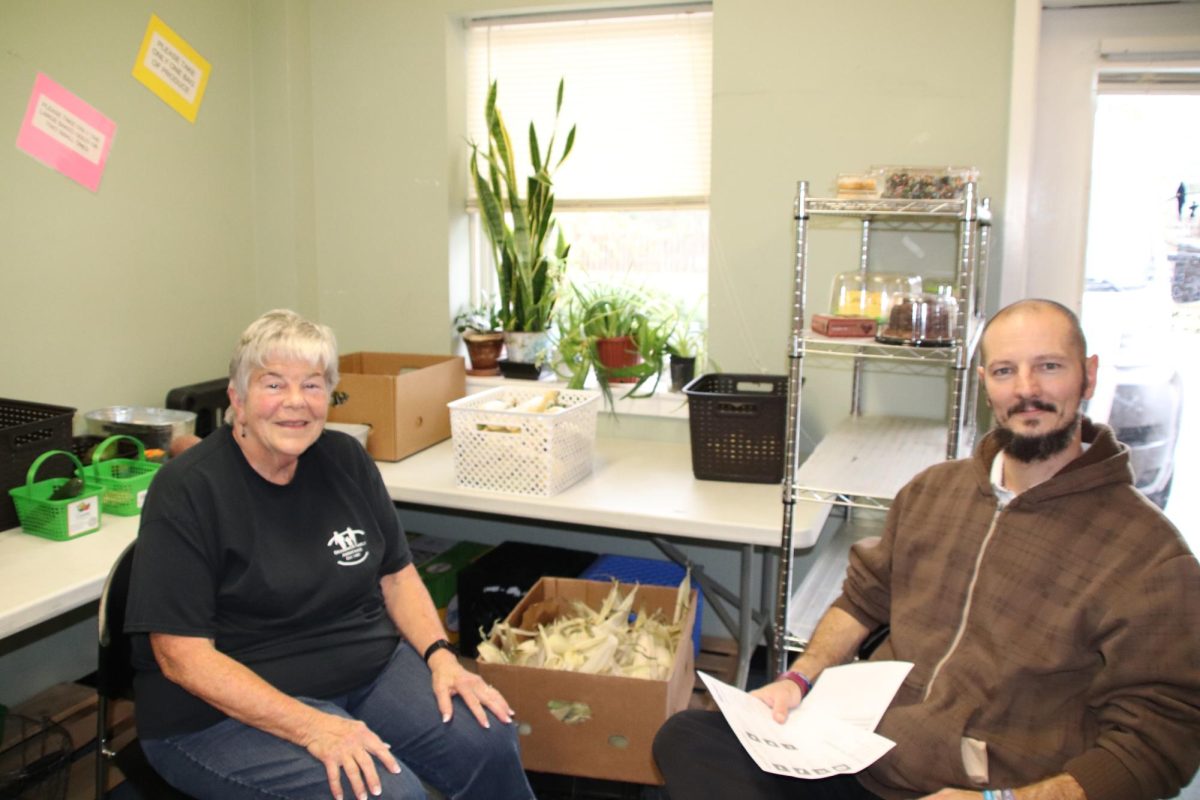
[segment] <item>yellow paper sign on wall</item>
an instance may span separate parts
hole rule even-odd
[[[204,93],[211,68],[210,64],[158,17],[152,14],[132,74],[165,102],[191,122],[195,121]]]

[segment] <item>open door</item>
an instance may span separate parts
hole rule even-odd
[[[1101,74],[1096,102],[1082,316],[1091,351],[1100,355],[1101,372],[1087,412],[1094,420],[1108,423],[1132,450],[1136,485],[1184,530],[1200,518],[1194,498],[1172,487],[1197,485],[1200,444],[1200,415],[1196,401],[1200,393],[1200,274],[1200,147],[1200,88],[1172,80],[1154,81],[1150,75]]]

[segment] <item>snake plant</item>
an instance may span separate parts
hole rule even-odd
[[[497,271],[500,318],[505,332],[541,332],[550,328],[565,272],[569,248],[554,216],[553,174],[568,156],[574,144],[575,126],[571,127],[559,156],[554,158],[558,120],[562,105],[564,83],[561,79],[558,87],[554,128],[544,154],[540,149],[535,125],[529,124],[529,144],[532,173],[527,179],[525,197],[520,196],[511,140],[500,109],[496,106],[497,82],[489,87],[485,110],[488,139],[486,151],[472,142],[471,167],[485,231],[491,244]]]

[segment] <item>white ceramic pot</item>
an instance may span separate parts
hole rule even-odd
[[[532,364],[542,364],[548,360],[550,345],[549,332],[505,332],[505,343],[508,361],[512,362]]]

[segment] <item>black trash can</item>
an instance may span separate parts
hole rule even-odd
[[[540,577],[546,576],[575,578],[595,561],[598,554],[545,545],[505,541],[461,570],[458,579],[459,623],[459,649],[463,656],[475,657],[481,640],[480,628],[489,629],[495,621],[504,619]]]
[[[63,800],[67,797],[68,782],[73,750],[69,735],[63,727],[51,721],[38,721],[10,713],[5,717],[0,755],[0,800]]]

